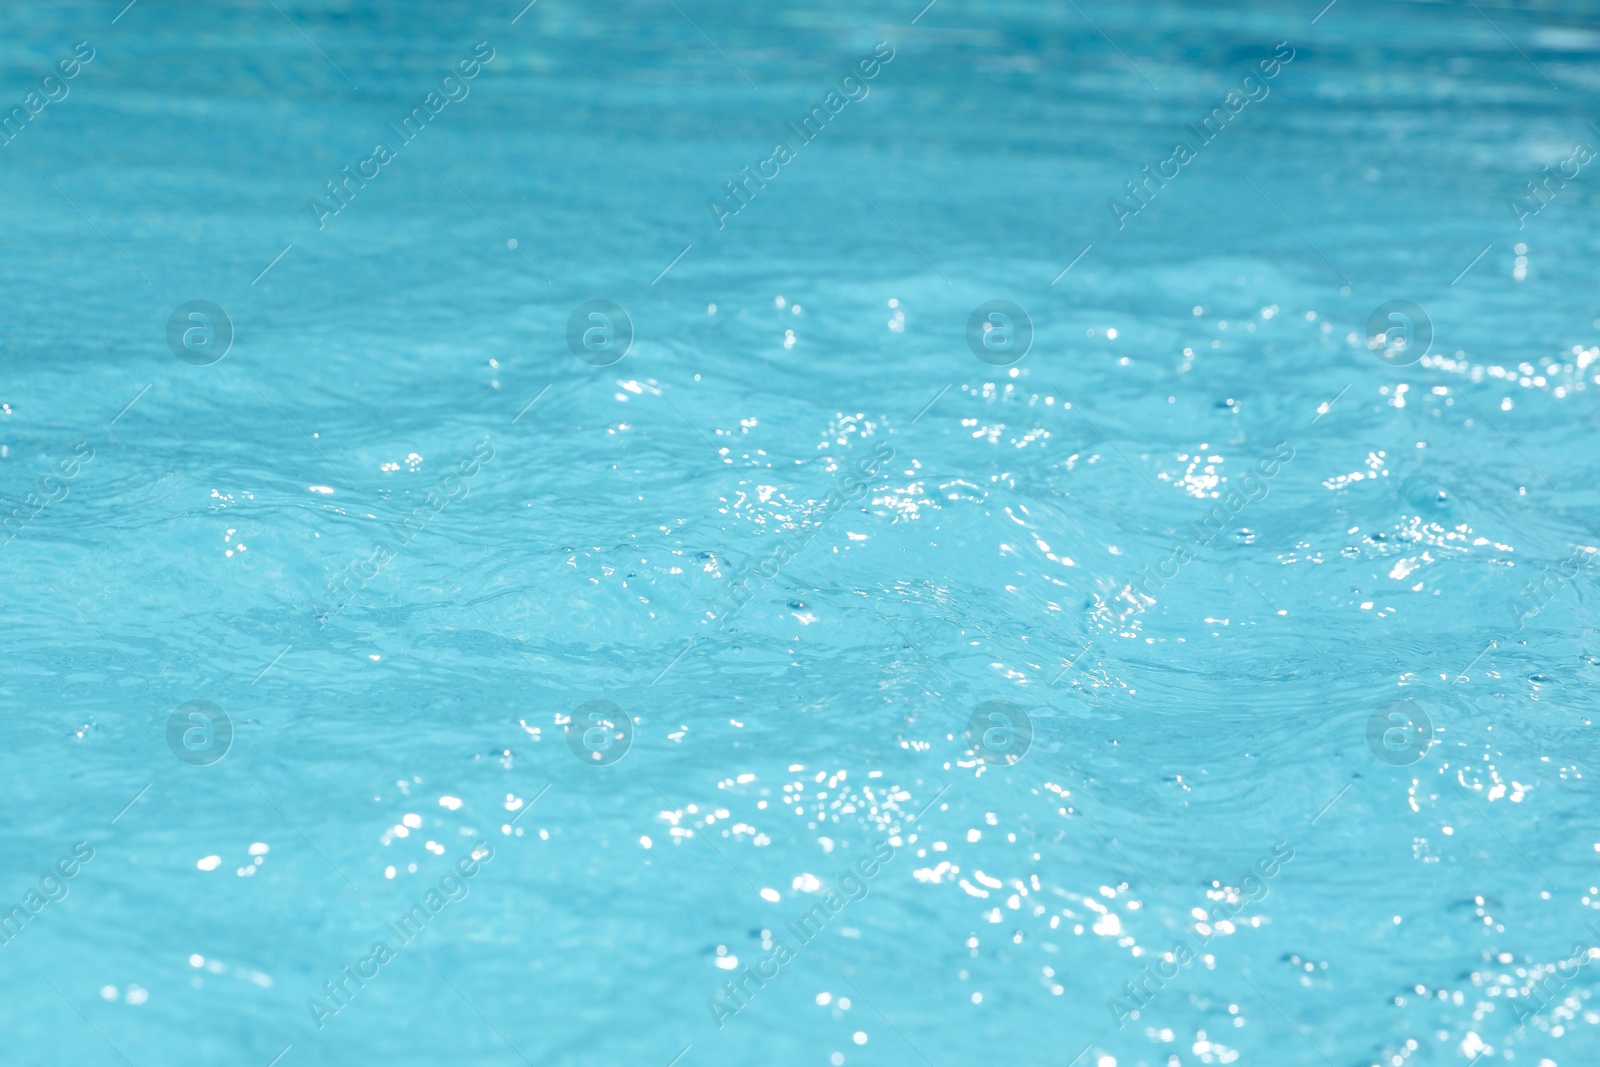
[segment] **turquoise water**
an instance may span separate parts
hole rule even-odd
[[[731,5],[692,0],[594,5],[116,0],[0,9],[4,316],[0,320],[0,479],[5,671],[0,677],[0,1064],[545,1064],[1560,1065],[1600,1061],[1594,752],[1600,268],[1592,219],[1600,28],[1585,5],[1460,3]]]

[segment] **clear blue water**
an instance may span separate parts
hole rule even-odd
[[[1600,27],[1583,4],[1249,3],[676,4],[252,2],[109,1],[0,9],[4,112],[0,452],[5,671],[0,676],[0,1064],[528,1064],[1558,1065],[1599,1062],[1595,684],[1600,263],[1593,220]]]

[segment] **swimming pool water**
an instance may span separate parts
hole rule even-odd
[[[1600,27],[1580,4],[991,2],[733,5],[696,0],[510,4],[116,0],[0,9],[0,187],[6,203],[0,353],[0,478],[5,670],[0,676],[0,1064],[804,1064],[1592,1065],[1600,1054],[1595,798],[1598,302],[1594,181]]]

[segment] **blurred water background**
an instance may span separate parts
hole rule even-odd
[[[1580,3],[881,3],[134,2],[0,8],[2,147],[0,418],[4,672],[0,676],[0,1060],[7,1064],[1093,1064],[1097,1066],[1595,1063],[1595,711],[1596,396],[1600,339],[1594,179],[1600,22]],[[1020,363],[978,359],[967,320],[990,300],[1015,303],[1033,335]],[[576,359],[568,320],[593,299],[621,308],[626,355]],[[192,301],[209,302],[197,349],[181,345]]]

